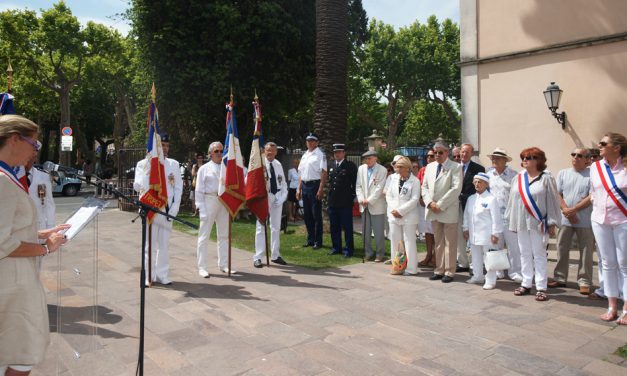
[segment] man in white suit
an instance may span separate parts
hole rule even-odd
[[[434,146],[436,161],[432,162],[427,165],[421,191],[426,210],[426,220],[431,220],[435,238],[435,248],[436,266],[431,280],[441,280],[445,283],[452,282],[456,269],[457,239],[457,233],[459,218],[459,197],[462,187],[462,166],[448,159],[449,148],[446,144],[437,142]]]
[[[151,225],[151,246],[152,252],[151,259],[152,263],[151,272],[151,276],[147,276],[146,285],[155,282],[165,285],[171,285],[172,281],[169,278],[169,239],[171,234],[173,221],[171,219],[159,214],[156,214]],[[169,136],[165,133],[161,135],[161,143],[164,156],[164,165],[168,199],[166,206],[164,211],[170,215],[176,217],[178,213],[183,189],[183,184],[180,172],[180,165],[178,161],[168,158],[169,150]],[[149,171],[147,160],[143,159],[137,163],[135,171],[134,189],[141,195],[149,188]],[[147,244],[145,251],[147,254],[149,244]],[[148,261],[148,257],[146,257],[146,264]]]
[[[386,220],[386,200],[383,191],[386,182],[387,174],[387,169],[378,163],[376,151],[368,151],[361,155],[365,159],[365,163],[358,168],[356,184],[356,194],[362,216],[365,258],[377,262],[382,262],[385,258],[385,242],[384,231]],[[373,232],[376,246],[376,259],[373,252],[371,242],[371,235]]]
[[[288,191],[287,183],[282,165],[279,161],[275,159],[277,152],[277,145],[273,142],[267,142],[265,145],[265,156],[264,161],[268,179],[267,184],[269,212],[270,240],[271,256],[271,262],[281,265],[288,265],[280,256],[280,237],[281,217],[283,204],[286,200]],[[262,257],[266,251],[265,233],[263,224],[257,220],[256,225],[255,248],[254,263],[254,267],[259,268],[263,267]]]

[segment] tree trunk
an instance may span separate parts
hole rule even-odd
[[[62,86],[58,92],[60,101],[60,120],[59,131],[60,137],[64,135],[60,132],[65,126],[70,127],[70,95],[71,87],[66,84],[62,84]],[[59,164],[66,166],[69,166],[71,161],[71,152],[61,151],[61,145],[59,145]]]
[[[348,9],[346,0],[316,0],[316,77],[314,101],[314,131],[317,132],[323,145],[328,145],[345,142],[347,127],[347,108],[348,104],[347,87],[348,52]]]

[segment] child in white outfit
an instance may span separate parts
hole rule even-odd
[[[484,173],[479,173],[473,177],[473,183],[477,192],[469,197],[465,208],[462,228],[465,239],[469,241],[471,250],[473,277],[466,282],[469,283],[484,283],[483,289],[494,289],[496,282],[496,271],[490,271],[483,277],[483,261],[486,252],[491,249],[495,249],[499,239],[503,231],[503,221],[497,200],[489,191],[489,176]]]

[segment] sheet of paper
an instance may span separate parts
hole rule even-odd
[[[70,240],[80,232],[99,212],[101,208],[97,206],[83,206],[77,211],[65,222],[72,225],[65,233],[68,240]]]

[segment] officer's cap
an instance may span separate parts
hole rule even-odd
[[[333,151],[345,151],[345,144],[344,144],[337,143],[332,145],[333,147]]]
[[[169,137],[168,133],[163,132],[163,133],[160,134],[161,142],[168,142],[169,144]]]
[[[307,134],[306,139],[308,141],[310,140],[317,141],[319,140],[317,135],[315,133],[311,132]]]

